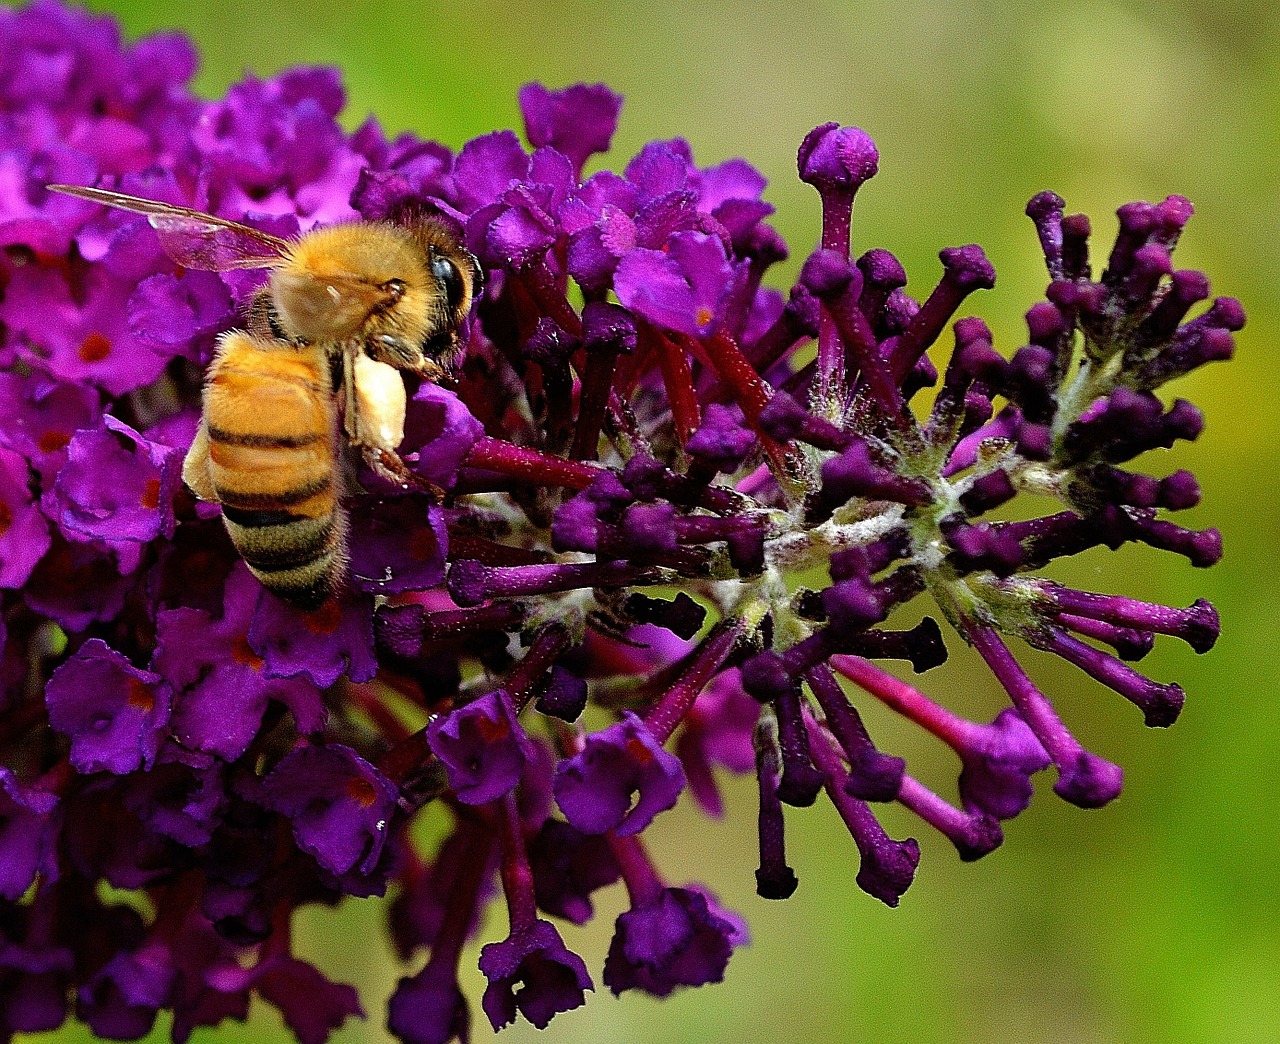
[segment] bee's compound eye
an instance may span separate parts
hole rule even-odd
[[[432,275],[436,278],[444,289],[450,310],[456,310],[463,298],[464,289],[461,275],[456,265],[449,258],[439,257],[434,257],[431,262]]]

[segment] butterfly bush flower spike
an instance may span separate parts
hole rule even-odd
[[[908,274],[888,250],[861,244],[853,207],[893,166],[863,129],[825,122],[798,144],[798,176],[819,194],[810,239],[788,245],[770,225],[765,179],[743,159],[707,164],[679,137],[608,156],[623,101],[603,84],[520,90],[523,136],[502,129],[460,147],[338,123],[344,89],[332,69],[300,69],[239,83],[211,102],[190,93],[195,51],[175,34],[127,43],[112,20],[43,0],[0,14],[0,943],[0,1036],[56,1029],[73,1017],[112,1039],[139,1039],[165,1011],[176,1041],[268,1002],[303,1044],[320,1044],[362,1007],[352,987],[329,981],[293,947],[295,913],[348,896],[390,896],[388,938],[404,966],[382,1021],[405,1044],[467,1041],[473,1014],[543,1027],[602,986],[661,997],[730,976],[745,923],[695,882],[669,882],[649,827],[682,801],[720,818],[725,774],[754,774],[760,845],[740,863],[762,898],[784,900],[805,883],[785,846],[795,816],[824,815],[849,833],[853,883],[889,907],[902,902],[930,845],[886,832],[879,811],[895,801],[970,861],[993,850],[1039,789],[1088,809],[1108,804],[1123,786],[1104,735],[1082,735],[1020,662],[1027,647],[1052,654],[1133,705],[1147,726],[1171,726],[1188,695],[1171,679],[1146,677],[1138,661],[1165,637],[1206,653],[1219,635],[1214,607],[1157,605],[1101,567],[1096,590],[1074,589],[1047,573],[1057,559],[1131,543],[1210,567],[1222,554],[1220,534],[1176,521],[1202,494],[1190,472],[1161,470],[1158,451],[1201,435],[1203,415],[1166,385],[1232,353],[1244,310],[1173,259],[1193,208],[1181,197],[1122,205],[1113,245],[1050,191],[1030,200],[1028,240],[1045,258],[1047,291],[1027,308],[1025,344],[1001,351],[974,310],[997,277],[980,246],[942,244],[939,270]],[[347,485],[350,554],[330,601],[309,612],[267,594],[231,546],[217,505],[198,500],[181,480],[218,335],[243,326],[261,273],[192,271],[142,217],[46,190],[50,183],[93,186],[203,211],[287,238],[333,222],[438,214],[482,263],[484,289],[461,326],[452,383],[407,375],[403,484],[363,471]],[[954,778],[883,747],[863,716],[877,701],[951,750]],[[967,643],[1005,697],[974,721],[957,712],[941,663]],[[574,950],[604,888],[627,891],[603,964],[592,969]],[[773,265],[798,250],[798,280],[779,290]],[[476,960],[487,984],[478,998],[461,987]],[[499,894],[507,901],[505,934],[484,911]]]

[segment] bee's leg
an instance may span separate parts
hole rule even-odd
[[[446,494],[444,489],[411,471],[395,452],[374,446],[362,445],[361,450],[366,464],[380,477],[386,481],[401,488],[412,489],[430,495],[437,503],[442,502]]]

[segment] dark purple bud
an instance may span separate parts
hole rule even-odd
[[[857,578],[837,582],[822,592],[822,604],[829,623],[828,628],[832,640],[838,645],[848,636],[857,634],[883,620],[892,607],[892,602],[880,588]]]
[[[836,581],[856,578],[869,581],[873,576],[895,561],[908,555],[912,549],[910,539],[906,529],[897,529],[888,536],[869,544],[836,552],[830,557],[828,565],[830,576]]]
[[[822,449],[841,450],[849,445],[853,437],[825,419],[815,416],[798,404],[793,397],[783,391],[776,391],[758,417],[759,426],[772,438],[782,443],[800,440]]]
[[[717,403],[710,403],[704,412],[701,425],[688,440],[685,447],[689,454],[720,472],[731,474],[738,470],[747,456],[758,444],[758,437],[743,423],[739,412]]]
[[[961,523],[944,527],[944,533],[952,551],[950,558],[962,572],[989,570],[1002,577],[1010,575],[1018,570],[1027,558],[1017,531],[1000,524],[978,522],[971,525]]]
[[[470,1013],[466,998],[459,987],[456,965],[450,961],[430,960],[417,974],[401,979],[388,1002],[387,1029],[404,1044],[448,1044],[455,1039],[466,1044],[470,1035]]]
[[[1153,518],[1138,517],[1132,519],[1132,538],[1153,547],[1183,555],[1195,568],[1208,568],[1220,562],[1223,552],[1221,532],[1215,528],[1197,531]]]
[[[799,687],[799,680],[794,675],[790,666],[783,657],[773,650],[765,650],[745,660],[741,666],[741,678],[744,690],[750,695],[762,703],[769,703]]]
[[[620,354],[631,354],[635,349],[637,342],[636,322],[632,314],[622,307],[605,302],[591,301],[586,304],[582,312],[583,340],[588,350],[607,350]]]
[[[765,714],[759,720],[753,736],[759,800],[758,827],[760,866],[756,871],[757,893],[761,898],[779,900],[789,898],[799,885],[796,875],[786,861],[784,817],[778,793],[780,770],[780,758],[775,723]]]
[[[1065,215],[1062,220],[1063,258],[1063,274],[1067,280],[1086,279],[1090,276],[1088,241],[1091,234],[1091,223],[1085,214]]]
[[[858,268],[839,250],[819,249],[809,256],[801,270],[800,280],[817,298],[824,300],[850,292],[855,300],[860,296],[862,285],[862,275]]]
[[[782,761],[782,775],[778,790],[779,799],[784,803],[796,807],[807,807],[813,804],[824,783],[824,775],[812,764],[809,737],[806,727],[798,684],[794,689],[778,695],[773,702],[778,722],[779,747]]]
[[[878,171],[878,151],[869,135],[857,127],[842,127],[836,122],[820,125],[807,134],[798,151],[797,161],[801,180],[813,185],[821,191],[837,189],[855,191]]]
[[[843,750],[849,765],[849,775],[844,786],[850,796],[867,801],[890,801],[897,798],[906,764],[902,758],[884,755],[875,748],[856,709],[851,705],[828,667],[820,664],[808,671],[806,678],[826,717],[828,727]]]
[[[815,721],[808,722],[815,761],[823,778],[826,791],[853,837],[861,857],[861,865],[855,881],[860,888],[892,908],[897,906],[901,896],[912,883],[919,860],[919,846],[913,838],[900,841],[890,839],[865,803],[849,795],[843,787],[844,772],[838,755]]]
[[[906,660],[910,662],[915,673],[922,673],[947,661],[947,652],[940,628],[934,618],[926,617],[916,627],[906,631],[887,631],[879,629],[869,629],[842,639],[848,652],[864,657],[876,659],[886,658]]]
[[[1060,613],[1057,618],[1058,623],[1077,633],[1112,646],[1124,661],[1137,661],[1146,656],[1154,647],[1155,637],[1152,633],[1131,628],[1118,627],[1112,624],[1066,613]]]
[[[856,496],[872,499],[892,500],[911,506],[918,506],[928,503],[932,498],[932,490],[923,479],[901,477],[873,460],[865,442],[856,439],[840,455],[829,459],[822,466],[822,488],[820,502],[833,509]]]
[[[1041,628],[1027,635],[1032,644],[1061,656],[1132,702],[1143,712],[1145,723],[1148,727],[1168,727],[1177,719],[1185,699],[1184,691],[1176,684],[1165,685],[1150,680],[1117,659],[1055,628]]]
[[[1050,276],[1054,279],[1063,279],[1063,238],[1062,221],[1065,204],[1064,200],[1053,191],[1043,191],[1030,199],[1025,211],[1035,225]]]
[[[1007,471],[1000,468],[974,479],[970,487],[960,498],[960,502],[970,517],[978,516],[1007,502],[1015,496],[1017,491]]]
[[[544,316],[539,318],[533,333],[523,345],[523,351],[526,357],[543,366],[555,366],[566,365],[570,356],[581,347],[581,339],[564,331],[553,319]]]
[[[969,246],[943,249],[939,255],[944,268],[943,279],[916,313],[911,318],[893,351],[890,360],[892,374],[899,379],[905,377],[930,345],[935,342],[965,297],[977,289],[991,289],[995,283],[995,272],[980,246]]]
[[[554,796],[569,823],[585,834],[601,834],[613,829],[622,837],[643,831],[657,814],[674,806],[686,782],[679,759],[665,751],[638,716],[626,711],[622,721],[586,737],[583,751],[558,763],[553,788]]]
[[[586,706],[588,695],[587,682],[559,666],[555,665],[551,669],[549,679],[545,688],[538,697],[535,706],[540,713],[556,717],[568,722],[574,722],[580,717]]]
[[[1056,347],[1059,340],[1070,328],[1069,322],[1058,307],[1049,301],[1042,301],[1032,306],[1027,312],[1025,318],[1031,343],[1049,347]]]

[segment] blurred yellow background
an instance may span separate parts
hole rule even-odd
[[[298,62],[339,65],[349,86],[348,126],[374,112],[389,131],[411,130],[456,148],[473,135],[520,124],[514,95],[523,82],[605,81],[627,97],[609,166],[620,167],[646,139],[684,135],[702,166],[742,155],[768,175],[776,224],[797,255],[771,281],[792,277],[819,233],[818,197],[795,178],[795,147],[811,126],[832,119],[863,126],[879,143],[881,172],[858,197],[854,250],[883,245],[899,254],[921,296],[939,277],[938,248],[980,241],[998,269],[997,289],[970,300],[1008,354],[1026,339],[1022,316],[1048,282],[1024,202],[1049,187],[1094,218],[1094,259],[1109,249],[1118,204],[1184,193],[1198,208],[1175,260],[1208,271],[1217,293],[1241,297],[1250,315],[1234,364],[1210,366],[1172,388],[1204,408],[1209,423],[1199,442],[1143,463],[1158,474],[1190,466],[1205,486],[1204,503],[1178,521],[1223,529],[1227,558],[1209,572],[1143,547],[1082,555],[1058,576],[1086,587],[1181,605],[1208,596],[1222,612],[1224,637],[1204,658],[1165,638],[1142,667],[1159,680],[1181,682],[1189,693],[1183,718],[1169,731],[1146,731],[1135,708],[1059,661],[1019,651],[1086,745],[1126,767],[1126,792],[1111,808],[1085,813],[1055,798],[1045,773],[1032,809],[1006,826],[1007,845],[973,866],[897,807],[884,811],[890,833],[921,838],[922,868],[898,910],[889,910],[855,889],[856,849],[828,804],[789,814],[789,857],[802,882],[792,901],[770,904],[754,896],[754,796],[749,780],[731,788],[728,819],[712,826],[684,809],[661,818],[650,833],[672,882],[702,879],[750,920],[755,942],[732,960],[725,983],[660,1001],[599,990],[584,1008],[559,1016],[542,1036],[522,1022],[501,1040],[864,1044],[1254,1042],[1280,1039],[1280,867],[1277,558],[1277,339],[1280,264],[1280,5],[1237,0],[1040,4],[995,0],[672,4],[353,1],[324,7],[298,1],[97,0],[133,36],[168,27],[188,31],[204,55],[197,90],[217,96],[246,69],[262,76]],[[387,1042],[383,1001],[401,972],[385,956],[381,907],[371,900],[305,918],[300,948],[332,976],[357,983],[372,1018],[336,1033],[335,1042]],[[922,678],[922,688],[963,712],[989,716],[1004,701],[992,678],[953,640],[954,662]],[[957,766],[937,745],[866,707],[873,735],[923,779],[949,793]],[[590,931],[565,930],[597,978],[621,898],[609,892]],[[196,1042],[279,1040],[279,1017],[262,1005],[250,1024],[197,1033]],[[493,1036],[477,1005],[483,980],[464,956],[476,1041]],[[81,1041],[83,1031],[66,1029],[43,1040]]]

